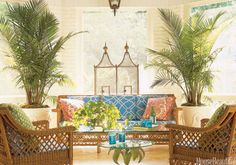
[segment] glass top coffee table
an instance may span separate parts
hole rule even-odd
[[[152,143],[151,141],[141,140],[128,140],[125,142],[118,142],[115,144],[109,144],[109,142],[108,141],[100,143],[99,146],[101,147],[108,148],[110,149],[108,153],[109,154],[114,149],[113,158],[114,163],[119,164],[118,161],[118,160],[121,154],[125,165],[129,165],[131,158],[135,161],[137,158],[139,164],[143,159],[145,157],[145,153],[143,149],[143,147],[147,147],[152,145]]]
[[[157,130],[142,128],[135,129],[135,127],[134,126],[132,130],[126,130],[126,139],[129,140],[139,140],[150,141],[154,144],[152,145],[161,144],[161,145],[166,144],[166,146],[169,142],[169,131],[167,130],[160,130],[162,131]],[[89,131],[83,131],[75,130],[73,134],[73,145],[76,146],[97,146],[97,152],[99,153],[101,152],[100,148],[100,144],[103,142],[109,141],[108,140],[108,131],[95,131],[97,130]]]

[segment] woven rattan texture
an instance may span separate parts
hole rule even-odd
[[[49,122],[46,120],[43,120],[39,121],[34,121],[33,124],[36,130],[45,130],[49,129]]]
[[[73,135],[74,127],[69,127],[48,129],[48,121],[41,121],[33,122],[34,127],[35,125],[36,130],[29,130],[24,128],[17,124],[10,114],[8,113],[7,109],[0,109],[0,164],[13,165],[11,164],[18,165],[54,165],[73,164]]]
[[[108,133],[106,132],[74,132],[73,138],[74,136],[73,143],[76,146],[95,146],[102,142],[107,141],[108,139]],[[129,140],[149,140],[153,142],[153,144],[168,144],[169,140],[169,132],[167,131],[142,131],[138,132],[127,132],[126,135],[126,139]]]
[[[195,128],[177,125],[166,125],[170,130],[170,164],[187,165],[196,163],[197,159],[224,159],[236,156],[236,113],[236,108],[235,104],[230,106],[227,106],[227,110],[223,116],[219,120],[215,125],[208,127],[199,128]],[[203,126],[206,124],[207,120],[203,119],[201,125]]]

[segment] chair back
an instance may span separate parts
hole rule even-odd
[[[235,157],[236,155],[236,105],[231,105],[233,106],[228,106],[227,117],[224,119],[228,120],[228,121],[231,125],[229,135],[229,144],[227,150],[227,155],[225,156],[230,157]],[[224,124],[223,122],[222,124]]]
[[[236,115],[236,105],[227,105],[225,111],[222,116],[218,118],[216,123],[210,126],[203,128],[203,133],[197,133],[197,131],[195,137],[199,136],[199,140],[198,145],[200,146],[199,150],[202,150],[211,153],[216,153],[220,159],[221,156],[222,158],[232,156],[235,154],[234,148],[236,147],[235,139],[235,135]],[[196,143],[197,146],[197,142],[192,142],[194,144]],[[191,140],[190,138],[189,141]]]
[[[30,153],[27,148],[31,142],[30,141],[30,137],[27,137],[23,136],[27,129],[23,127],[19,124],[16,121],[9,111],[8,107],[0,107],[0,156],[1,154],[0,161],[1,164],[1,161],[7,161],[9,165],[9,162],[13,162],[12,157],[13,156],[25,155],[25,156],[29,153]]]
[[[208,143],[209,147],[211,144],[213,150],[216,152],[220,152],[218,153],[224,152],[226,157],[236,156],[236,105],[227,105],[225,113],[222,115],[216,124],[211,127],[216,130],[212,132],[207,136],[210,136]]]
[[[8,109],[4,107],[0,107],[0,165],[1,163],[4,164],[8,164],[9,162],[13,163],[12,158],[10,153],[10,149],[7,137],[7,133],[6,129],[4,120],[6,119],[7,113],[9,116]]]

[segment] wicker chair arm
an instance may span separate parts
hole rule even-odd
[[[205,118],[201,120],[201,128],[204,128],[207,123],[209,120],[210,119]]]
[[[40,120],[42,121],[36,121],[32,122],[36,129],[37,130],[45,130],[49,129],[49,121],[45,120]]]
[[[225,138],[222,133],[224,130],[222,129],[227,129],[227,126],[219,128],[214,126],[210,127],[202,128],[188,127],[186,126],[169,124],[165,126],[170,129],[170,148],[176,147],[179,148],[183,147],[188,148],[193,148],[194,150],[203,151],[213,152],[221,150],[224,144],[226,144],[229,139],[225,136]],[[223,136],[219,136],[220,132]],[[211,148],[214,146],[214,149]]]
[[[52,112],[58,112],[58,109],[52,109]]]
[[[193,127],[186,126],[173,124],[167,124],[166,127],[167,128],[171,131],[174,130],[174,131],[178,131],[193,132],[202,133],[210,131],[214,129],[214,127],[203,128]]]
[[[33,135],[45,135],[56,134],[65,133],[63,132],[69,133],[73,133],[71,132],[75,131],[75,127],[71,126],[65,126],[67,127],[53,128],[45,130],[33,131],[30,130],[29,133]]]
[[[170,132],[170,142],[169,144],[171,149],[173,149],[173,147],[180,147],[178,146],[187,147],[195,147],[195,149],[198,145],[198,141],[199,137],[201,137],[203,133],[202,132],[203,129],[206,129],[204,128],[198,128],[190,127],[179,125],[172,124],[168,124],[167,126],[166,124],[166,128],[168,128]]]
[[[71,126],[67,126],[63,127],[57,128],[52,128],[45,130],[36,130],[22,129],[18,130],[18,131],[27,136],[43,136],[54,135],[64,133],[71,133],[76,130],[75,127]]]
[[[11,147],[11,153],[18,156],[22,156],[40,153],[65,150],[71,150],[72,152],[73,144],[73,132],[75,128],[71,126],[67,127],[59,128],[55,128],[46,130],[36,131],[38,130],[24,130],[26,129],[11,132],[11,138],[16,139],[10,143]],[[13,137],[18,137],[16,138]]]

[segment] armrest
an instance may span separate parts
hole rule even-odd
[[[184,110],[180,107],[176,107],[173,112],[174,118],[176,122],[176,124],[179,124],[179,113],[183,111]]]
[[[32,133],[32,135],[49,135],[53,134],[68,133],[74,133],[72,132],[76,130],[75,127],[71,126],[64,126],[66,127],[54,128],[49,129],[45,130],[35,131],[31,130],[33,131],[30,130],[30,133]]]
[[[210,139],[215,139],[210,137],[216,137],[217,132],[218,128],[214,126],[210,127],[202,128],[191,127],[180,125],[169,124],[165,126],[169,129],[170,133],[170,147],[172,148],[171,151],[173,151],[173,147],[180,147],[193,148],[200,151],[202,149],[201,147],[203,142],[207,137],[210,141]],[[205,146],[205,149],[211,147],[211,145],[207,146]],[[215,143],[214,140],[213,143]]]
[[[204,118],[206,119],[202,119],[201,122],[201,128],[204,128],[207,123],[209,120],[210,119]]]
[[[35,126],[36,130],[45,130],[49,129],[49,121],[45,120],[40,120],[42,121],[35,121],[31,123]]]
[[[167,128],[171,131],[177,131],[192,132],[196,132],[200,133],[201,131],[201,133],[206,132],[212,130],[212,128],[204,128],[192,127],[180,125],[174,124],[167,124],[166,127]]]
[[[60,109],[58,108],[54,109],[52,109],[52,113],[53,112],[57,113],[57,127],[60,127],[59,124],[62,120],[62,113]]]
[[[10,144],[12,147],[12,153],[16,153],[19,156],[23,156],[38,153],[42,153],[55,151],[66,150],[72,150],[73,148],[73,131],[76,129],[72,126],[68,126],[68,127],[59,128],[55,128],[46,130],[39,131],[35,130],[22,129],[17,132],[12,132],[12,137],[17,136]]]
[[[52,112],[58,112],[58,109],[52,109]]]

